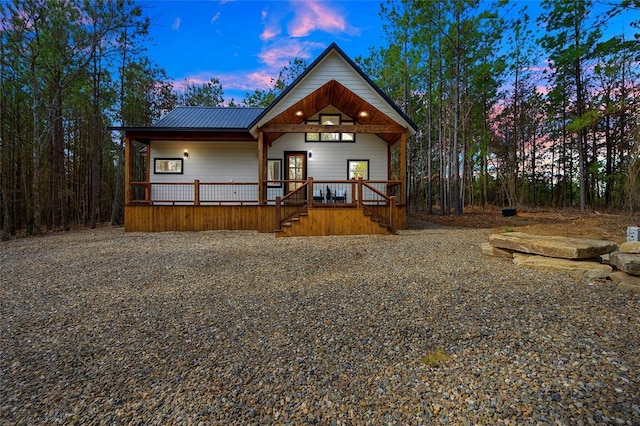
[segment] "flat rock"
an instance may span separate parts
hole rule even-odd
[[[640,287],[640,277],[630,275],[622,271],[615,270],[609,274],[609,278],[616,284],[625,283],[636,285]]]
[[[506,257],[512,258],[513,254],[513,251],[499,248],[492,246],[490,243],[486,242],[481,244],[481,250],[483,254],[491,256]]]
[[[632,291],[638,293],[640,293],[640,285],[637,285],[624,282],[622,282],[618,284],[616,288],[619,290],[623,290]]]
[[[625,242],[620,245],[619,250],[620,252],[625,253],[640,254],[640,242]]]
[[[613,283],[617,284],[617,290],[625,290],[640,293],[640,277],[633,276],[621,271],[613,271],[609,276]]]
[[[564,259],[533,255],[529,255],[518,253],[513,253],[513,262],[518,266],[525,268],[550,272],[568,272],[586,278],[604,278],[610,275],[613,269],[608,265],[604,265],[596,262],[588,261],[580,261]]]
[[[640,254],[624,253],[617,251],[610,254],[609,263],[613,265],[618,269],[628,274],[636,276],[640,276]]]
[[[550,257],[568,259],[591,259],[616,250],[617,244],[611,241],[574,238],[555,236],[544,236],[534,235],[518,232],[507,232],[509,233],[494,234],[490,235],[489,242],[492,246],[503,249],[507,249],[519,252],[533,254]]]

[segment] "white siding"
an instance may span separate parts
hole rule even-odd
[[[268,155],[270,159],[284,158],[284,151],[312,151],[312,158],[307,160],[307,175],[317,180],[348,180],[347,169],[347,160],[369,160],[369,180],[387,180],[387,144],[375,135],[365,134],[357,134],[355,143],[337,142],[305,142],[303,134],[286,134],[275,141],[268,151]]]
[[[151,183],[173,182],[186,182],[193,183],[197,178],[201,183],[212,182],[228,183],[235,182],[258,182],[258,161],[257,142],[208,142],[204,141],[188,142],[164,141],[152,141],[151,146],[151,162],[150,179]],[[257,200],[257,186],[213,186],[201,185],[200,190],[201,200]],[[174,200],[193,201],[193,186],[172,186],[152,185],[152,200]],[[183,166],[183,174],[154,174],[154,158],[182,158],[186,149],[190,156],[184,159]]]
[[[362,76],[355,70],[336,52],[332,51],[296,86],[258,123],[259,127],[275,116],[279,114],[329,81],[335,80],[375,107],[405,128],[409,126],[401,117],[376,90],[374,90]]]
[[[153,141],[151,145],[151,182],[193,182],[196,178],[203,182],[253,182],[257,181],[258,154],[257,147],[257,142],[193,142]],[[184,170],[182,175],[168,174],[153,174],[153,158],[182,158],[185,148],[189,154],[189,158],[184,160]]]

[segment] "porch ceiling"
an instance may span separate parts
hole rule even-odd
[[[354,119],[356,125],[374,125],[394,127],[398,128],[398,124],[382,112],[335,80],[331,80],[266,123],[262,127],[266,128],[276,125],[299,125],[304,123],[307,119],[330,105],[335,107],[348,116]],[[400,133],[395,131],[390,133],[374,133],[390,145],[394,144],[400,137]],[[269,145],[285,133],[282,132],[265,132],[264,139]]]

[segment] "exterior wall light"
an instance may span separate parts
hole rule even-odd
[[[313,155],[312,151],[309,151],[308,154],[308,158],[311,159],[312,159]]]
[[[184,150],[183,157],[186,159],[190,158],[189,157],[189,152],[186,150]]]

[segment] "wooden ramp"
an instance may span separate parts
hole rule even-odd
[[[284,224],[281,231],[276,231],[276,237],[309,236],[347,235],[378,234],[385,235],[395,233],[389,227],[382,224],[370,216],[366,215],[362,210],[350,208],[340,208],[333,207],[329,208],[316,208],[310,209],[296,218]]]

